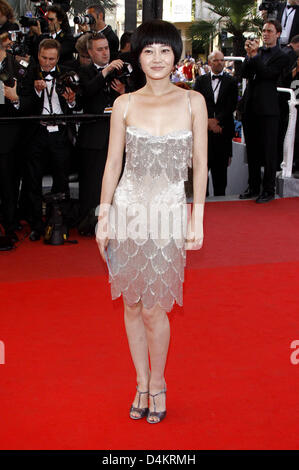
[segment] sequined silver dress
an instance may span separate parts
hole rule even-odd
[[[182,130],[169,133],[163,136],[154,136],[142,129],[134,127],[126,127],[126,163],[122,177],[115,191],[110,216],[110,225],[113,236],[109,241],[107,252],[112,299],[118,298],[122,293],[125,303],[131,306],[141,300],[145,308],[152,308],[157,302],[165,311],[170,311],[175,300],[181,306],[183,302],[183,293],[184,269],[186,262],[185,248],[186,204],[184,181],[188,179],[188,168],[192,163],[192,131]]]

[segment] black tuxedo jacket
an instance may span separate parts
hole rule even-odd
[[[290,41],[295,35],[299,34],[299,7],[297,7],[296,10],[293,21],[289,38],[288,39],[288,44]],[[282,22],[282,17],[287,3],[286,2],[284,3],[279,5],[278,11],[277,18],[280,23]]]
[[[110,54],[110,61],[114,60],[118,57],[119,40],[117,36],[112,29],[110,25],[107,25],[104,30],[101,31],[105,36],[109,44]]]
[[[11,121],[7,123],[0,123],[0,154],[8,153],[13,150],[18,140],[20,128],[20,123],[15,121]],[[20,116],[20,111],[15,108],[11,101],[6,98],[4,104],[0,104],[0,117],[16,117]],[[19,71],[21,68],[14,58],[11,54],[7,54],[5,61],[6,65],[5,66],[11,76],[15,77],[19,77]],[[20,90],[20,83],[18,79],[17,90],[18,94]]]
[[[231,139],[235,134],[235,130],[233,113],[236,109],[238,97],[238,86],[236,80],[227,73],[223,73],[223,78],[220,83],[217,103],[214,102],[214,94],[212,86],[211,73],[205,75],[199,76],[196,79],[194,89],[199,92],[204,96],[206,102],[208,113],[208,118],[215,118],[219,120],[219,124],[223,129],[223,135]]]
[[[43,110],[44,102],[44,95],[45,91],[43,90],[40,97],[38,95],[35,90],[34,85],[34,80],[41,80],[40,72],[40,68],[39,64],[32,63],[29,67],[27,73],[23,81],[22,87],[19,94],[20,100],[20,110],[23,115],[41,115]],[[59,95],[58,96],[60,104],[63,114],[72,114],[72,109],[69,107],[67,102],[63,96]],[[39,126],[39,122],[35,121],[28,124],[28,128],[33,134],[37,130]],[[69,69],[62,66],[58,66],[58,74],[60,75],[64,73]]]
[[[110,94],[107,93],[106,88],[106,81],[101,72],[97,70],[95,64],[91,64],[86,67],[82,67],[79,72],[82,89],[81,106],[84,113],[91,114],[103,114],[106,106],[112,106],[118,94],[112,90]],[[94,149],[103,149],[107,146],[109,137],[110,121],[109,117],[100,119],[93,122],[83,123],[80,125],[78,137],[78,144],[81,148]]]
[[[242,65],[242,76],[248,79],[248,83],[243,98],[243,110],[245,113],[249,111],[259,115],[277,116],[280,114],[279,105],[279,101],[277,89],[277,82],[283,70],[289,66],[289,59],[287,55],[278,48],[265,64],[262,60],[260,51],[254,58],[246,58]]]

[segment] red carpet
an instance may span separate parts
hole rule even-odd
[[[121,300],[111,302],[107,277],[93,240],[78,238],[80,244],[60,247],[45,246],[40,242],[32,243],[25,239],[15,252],[1,254],[1,299],[0,340],[5,344],[5,364],[0,364],[0,392],[1,414],[0,449],[298,449],[298,388],[299,366],[290,362],[292,340],[298,340],[299,199],[282,199],[259,207],[253,202],[223,202],[206,204],[204,248],[199,252],[189,252],[184,289],[184,308],[176,307],[170,314],[172,337],[166,373],[168,416],[160,425],[151,426],[145,421],[133,421],[128,418],[128,410],[135,393],[135,376],[124,331]]]

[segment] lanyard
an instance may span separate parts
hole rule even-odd
[[[291,8],[289,13],[288,14],[286,9],[285,16],[285,20],[284,25],[283,27],[285,28],[287,24],[289,17],[294,11],[294,10],[295,9]]]
[[[52,99],[54,89],[55,81],[55,77],[54,79],[53,77],[52,82],[50,93],[49,93],[47,85],[46,88],[45,88],[48,99],[50,109],[50,113],[52,116],[53,112]]]
[[[218,79],[218,82],[215,88],[213,88],[214,96],[216,92],[220,85],[221,80]]]

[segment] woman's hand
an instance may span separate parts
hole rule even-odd
[[[193,208],[192,214],[189,221],[188,221],[186,238],[185,247],[186,250],[198,250],[202,248],[204,235],[203,234],[203,204],[196,204],[200,207]]]
[[[105,211],[104,213],[99,215],[98,219],[98,223],[96,229],[96,240],[101,256],[105,263],[106,263],[105,251],[108,245],[109,241],[109,220],[108,215]]]

